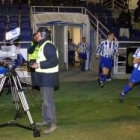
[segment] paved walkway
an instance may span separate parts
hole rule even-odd
[[[82,71],[78,68],[77,67],[75,68],[69,68],[69,70],[61,70],[60,73],[59,78],[60,76],[60,81],[63,81],[61,82],[66,81],[92,81],[96,79],[97,77],[97,73],[95,73],[92,71]]]
[[[69,70],[60,70],[59,74],[60,82],[76,81],[93,81],[97,79],[97,73],[96,73],[92,71],[81,71],[80,68],[76,67],[72,68],[69,68]],[[31,78],[29,77],[27,78],[20,78],[21,80],[27,82],[27,83],[31,83]]]

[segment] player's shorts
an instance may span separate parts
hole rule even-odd
[[[135,84],[140,83],[140,70],[139,70],[136,68],[134,68],[131,75],[129,81],[130,79],[130,82]]]
[[[113,65],[113,59],[111,58],[101,57],[100,60],[100,66],[101,68],[105,68],[112,69]]]
[[[85,53],[79,53],[79,58],[86,60],[87,60],[87,54]]]
[[[68,51],[68,55],[71,56],[75,56],[75,51]]]

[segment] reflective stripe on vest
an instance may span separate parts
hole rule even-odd
[[[41,63],[39,62],[44,61],[46,60],[46,57],[44,55],[44,46],[48,43],[52,43],[50,41],[46,41],[40,46],[37,58],[37,63]],[[36,72],[45,73],[53,73],[58,72],[58,63],[57,66],[51,68],[43,69],[40,68],[36,69]],[[58,56],[58,50],[56,50],[57,58]]]

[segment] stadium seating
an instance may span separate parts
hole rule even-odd
[[[106,24],[106,20],[105,17],[99,17],[98,19],[101,23],[105,25]]]
[[[116,18],[114,26],[117,28],[119,28],[120,27],[119,18]]]
[[[124,36],[120,36],[119,39],[121,41],[129,41],[128,37]]]
[[[30,9],[28,3],[22,3],[21,5],[21,9]]]
[[[27,35],[21,34],[21,38],[20,36],[21,41],[31,41],[32,40],[32,36],[31,35]]]
[[[9,31],[18,27],[19,25],[18,24],[13,22],[14,23],[10,23],[8,26],[8,29]]]
[[[115,25],[115,19],[112,17],[108,17],[107,20],[107,24],[113,26]]]
[[[4,22],[0,22],[0,28],[1,28],[5,29],[6,28],[6,24]]]
[[[20,23],[30,23],[30,19],[29,15],[27,16],[21,16],[20,19]]]
[[[25,41],[30,41],[31,39],[32,31],[30,21],[30,8],[27,2],[25,3],[19,4],[21,3],[16,0],[10,1],[12,0],[3,0],[5,1],[0,0],[0,41],[3,41],[4,37],[4,32],[11,30],[17,27],[21,27],[21,34],[22,33],[24,34],[22,35],[21,35],[21,39]],[[30,31],[27,33],[26,29]],[[25,30],[24,33],[22,30]]]
[[[112,27],[111,29],[114,33],[116,38],[119,38],[119,28],[115,27]]]
[[[22,9],[21,12],[21,16],[29,16],[30,14],[30,13],[29,9]]]
[[[22,43],[20,44],[21,48],[29,48],[30,47],[30,43]],[[25,39],[25,41],[26,41],[26,40]]]
[[[10,10],[10,16],[19,16],[19,8],[13,8],[13,6]]]
[[[5,15],[1,15],[0,18],[0,23],[3,22],[3,23],[7,23],[7,16]]]
[[[136,29],[132,29],[131,32],[131,36],[140,36],[140,30]]]
[[[22,23],[20,24],[21,30],[31,30],[31,24],[29,23]]]
[[[9,15],[10,12],[9,7],[7,7],[3,6],[1,10],[1,15]]]
[[[140,37],[138,36],[131,36],[130,39],[130,41],[140,41]],[[139,44],[138,45],[139,47]]]
[[[30,30],[27,28],[26,27],[23,31],[21,28],[21,36],[20,37],[21,41],[31,41],[32,39],[32,30]]]
[[[108,10],[110,9],[105,9],[104,11],[104,15],[108,17],[112,17],[112,11]]]
[[[0,28],[0,41],[3,41],[4,35],[4,29],[2,28]]]
[[[14,8],[20,9],[20,7],[19,3],[15,3],[15,2],[11,4],[11,7]]]
[[[17,16],[9,16],[9,24],[13,23],[17,23],[18,25],[19,21],[19,17]]]

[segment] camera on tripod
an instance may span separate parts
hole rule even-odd
[[[16,66],[16,61],[18,58],[19,51],[13,43],[18,37],[20,34],[20,29],[19,27],[15,29],[6,33],[6,38],[5,36],[7,43],[3,46],[1,47],[0,54],[0,60],[2,67],[0,67],[0,74],[3,74],[2,78],[1,76],[0,88],[0,92],[1,94],[7,79],[9,86],[13,98],[13,102],[15,105],[15,110],[16,114],[14,118],[14,120],[4,123],[0,124],[0,127],[11,126],[16,126],[29,130],[33,131],[34,138],[35,137],[40,137],[40,131],[36,128],[36,124],[34,122],[32,117],[30,113],[29,106],[27,102],[26,97],[23,90],[21,83],[21,82],[17,73],[15,70]],[[21,102],[22,107],[24,111],[27,115],[30,123],[30,127],[16,123],[16,117],[17,119],[19,115],[20,117],[20,109],[19,102]]]
[[[17,40],[20,34],[20,28],[18,27],[8,32],[6,32],[5,37],[6,43],[3,44],[0,48],[0,66],[1,64],[0,70],[0,74],[5,74],[7,70],[11,70],[11,69],[15,68],[15,63],[18,57],[19,50],[20,49],[16,47],[13,43],[16,39]]]
[[[17,39],[19,39],[20,33],[20,28],[18,27],[10,31],[5,34],[5,38],[6,42],[0,47],[0,66],[4,66],[7,70],[11,70],[21,66],[22,64],[23,66],[23,61],[24,63],[27,59],[27,51],[26,49],[22,49],[18,46],[16,46],[18,42]],[[24,64],[24,65],[25,66],[27,63]]]

